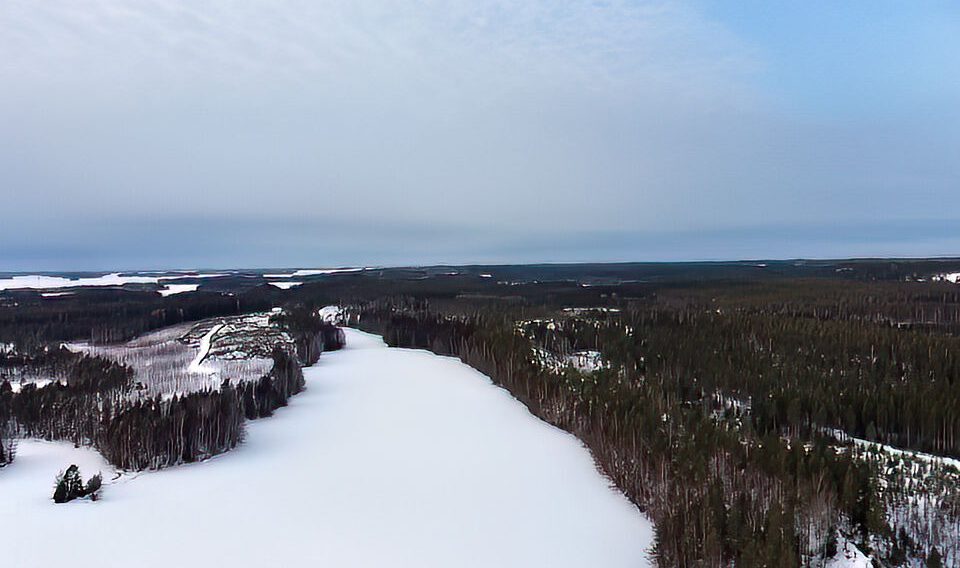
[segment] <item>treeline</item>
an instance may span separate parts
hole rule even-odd
[[[913,329],[954,334],[960,332],[960,285],[947,282],[889,281],[873,282],[809,279],[790,280],[706,283],[694,286],[690,285],[663,284],[647,289],[649,299],[660,308],[699,308],[705,310],[733,311],[791,318],[802,318],[820,321],[857,321],[902,329]]]
[[[15,457],[16,451],[16,429],[12,414],[12,402],[13,394],[8,382],[0,383],[0,468],[12,462]]]
[[[297,353],[304,365],[312,365],[317,361],[322,352],[340,350],[345,344],[345,336],[343,331],[338,327],[322,320],[318,317],[314,308],[303,305],[289,306],[271,319],[276,323],[293,338]]]
[[[517,332],[511,315],[490,313],[452,319],[430,311],[424,302],[373,302],[361,309],[360,327],[383,335],[390,345],[425,348],[441,354],[454,355],[493,378],[541,418],[576,435],[591,449],[598,463],[631,500],[649,514],[656,524],[656,558],[660,566],[793,566],[823,562],[835,552],[837,529],[856,534],[860,545],[869,551],[871,542],[887,534],[884,507],[871,466],[838,452],[824,437],[811,437],[809,443],[792,443],[773,427],[754,426],[745,414],[745,428],[732,428],[728,422],[714,420],[710,408],[692,402],[686,385],[675,368],[646,366],[646,359],[635,352],[634,365],[592,374],[587,381],[583,375],[546,371],[531,359],[531,341]],[[630,349],[630,340],[621,335],[619,346]],[[642,352],[656,359],[656,350]]]
[[[53,298],[44,298],[36,291],[5,292],[5,298],[0,298],[0,343],[13,343],[20,352],[28,352],[63,341],[86,341],[94,343],[110,343],[128,340],[148,331],[184,322],[270,309],[276,300],[268,291],[250,290],[234,295],[201,292],[163,297],[153,292],[127,290],[81,289],[71,295]]]

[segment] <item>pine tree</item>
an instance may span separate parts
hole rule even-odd
[[[937,547],[935,545],[927,557],[926,564],[927,568],[942,568],[942,557]]]
[[[58,475],[53,499],[55,503],[65,503],[84,495],[84,488],[79,469],[75,464],[71,464],[66,471]]]

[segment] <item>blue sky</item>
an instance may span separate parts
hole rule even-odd
[[[783,2],[702,0],[699,5],[706,17],[714,19],[756,50],[765,65],[760,78],[762,87],[782,98],[788,109],[840,119],[851,116],[870,116],[875,113],[909,117],[916,116],[917,108],[940,106],[945,111],[960,95],[960,63],[957,56],[960,45],[960,7],[956,2],[897,2],[886,0],[871,2],[834,2],[819,0]]]
[[[0,116],[0,270],[69,270],[497,262],[672,260],[809,257],[960,255],[960,159],[960,5],[954,2],[574,1],[321,2],[244,2],[12,0],[0,12]]]

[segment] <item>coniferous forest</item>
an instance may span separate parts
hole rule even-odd
[[[318,277],[282,293],[255,282],[225,287],[222,283],[174,298],[122,289],[50,301],[21,292],[0,296],[0,342],[12,346],[0,353],[1,376],[49,376],[58,380],[12,388],[10,380],[0,383],[0,465],[15,459],[17,438],[36,437],[92,446],[124,471],[168,467],[226,452],[242,441],[245,421],[268,416],[304,387],[302,368],[343,343],[342,332],[318,316],[318,309],[331,304],[343,306],[347,324],[383,336],[389,345],[419,348],[457,357],[492,378],[543,420],[576,435],[589,448],[602,472],[656,524],[655,559],[660,566],[823,566],[850,542],[885,566],[947,565],[960,559],[960,473],[952,460],[960,457],[960,285],[936,278],[954,265],[932,261],[848,261],[844,263],[776,266],[764,273],[752,265],[613,265],[380,269]],[[269,320],[290,339],[272,349],[272,371],[256,380],[226,381],[217,388],[153,398],[140,396],[133,370],[116,361],[73,351],[64,342],[121,342],[170,325],[263,311],[280,308]]]

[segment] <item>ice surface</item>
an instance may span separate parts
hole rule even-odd
[[[283,273],[263,274],[264,278],[286,278],[333,274],[361,272],[370,268],[365,268],[356,267],[352,268],[315,269],[302,269],[289,273]]]
[[[272,417],[250,422],[247,439],[238,449],[204,462],[112,480],[113,472],[95,452],[63,443],[22,441],[16,462],[0,470],[0,530],[4,544],[4,565],[31,568],[55,566],[138,567],[316,567],[478,567],[556,568],[594,566],[609,568],[645,566],[652,525],[598,473],[590,456],[577,439],[534,418],[522,405],[480,373],[454,360],[422,351],[387,349],[379,338],[348,329],[346,350],[323,354],[318,364],[306,371],[307,389]],[[101,469],[106,483],[101,501],[54,505],[50,499],[55,474],[75,462],[86,479]]]
[[[0,279],[0,290],[13,289],[50,289],[70,287],[84,287],[119,286],[128,283],[157,283],[160,278],[147,276],[121,276],[118,272],[101,276],[73,279],[56,276],[35,275],[15,276],[10,278]]]

